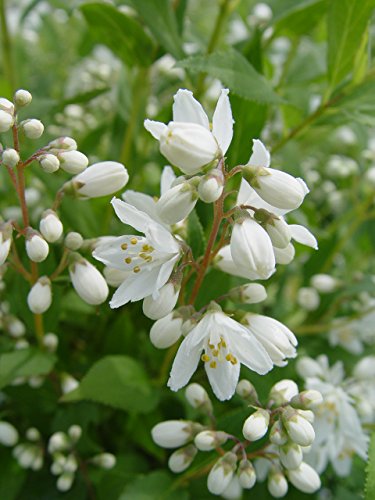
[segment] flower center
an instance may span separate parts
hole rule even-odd
[[[238,361],[236,357],[227,349],[227,345],[222,335],[219,342],[215,345],[208,342],[205,348],[205,353],[201,357],[202,361],[209,364],[210,368],[216,368],[218,362],[229,362],[233,365],[237,364]]]
[[[134,273],[139,273],[145,265],[150,264],[154,259],[152,255],[155,249],[147,242],[146,238],[142,237],[133,236],[129,236],[120,246],[122,251],[124,252],[124,263],[132,269]]]

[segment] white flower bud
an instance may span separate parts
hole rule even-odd
[[[303,287],[298,290],[297,297],[297,301],[300,306],[304,309],[308,311],[314,311],[319,307],[320,303],[320,298],[319,294],[315,288],[309,287]]]
[[[120,286],[123,282],[131,273],[131,271],[125,270],[120,270],[106,266],[105,266],[103,270],[103,274],[106,280],[107,284],[111,286],[116,288]]]
[[[315,419],[315,415],[313,411],[309,410],[298,409],[296,410],[298,414],[312,424],[313,424]]]
[[[113,454],[109,453],[105,452],[107,453],[102,453],[95,456],[90,459],[90,462],[99,467],[108,470],[113,468],[116,464],[116,458]]]
[[[287,247],[291,240],[291,233],[288,225],[283,218],[279,217],[280,218],[273,217],[265,224],[265,228],[267,232],[270,237],[273,246],[278,248],[283,249]]]
[[[228,452],[219,459],[211,470],[208,476],[207,481],[207,487],[210,493],[214,495],[221,495],[228,486],[233,476],[237,461],[237,457],[234,453]]]
[[[281,446],[287,443],[288,439],[288,436],[280,420],[276,420],[278,421],[275,421],[271,428],[269,438],[271,443],[276,445]]]
[[[42,314],[48,310],[52,302],[52,296],[51,283],[47,276],[43,276],[34,284],[29,293],[27,299],[28,306],[31,311],[35,314]]]
[[[319,476],[315,470],[309,465],[304,462],[302,462],[299,467],[293,470],[287,471],[288,478],[294,487],[305,493],[313,493],[317,491],[321,486],[321,481]]]
[[[12,447],[13,446],[18,442],[19,437],[18,433],[16,429],[13,425],[9,423],[4,421],[0,421],[0,443],[4,446]]]
[[[175,343],[180,337],[182,333],[182,327],[183,319],[180,315],[175,312],[173,312],[155,322],[150,331],[150,339],[152,343],[156,348],[160,349],[164,349],[169,347]]]
[[[26,437],[29,441],[36,442],[40,440],[41,436],[39,430],[34,427],[30,427],[32,428],[27,429],[26,433]]]
[[[353,372],[354,377],[361,380],[372,379],[375,377],[375,355],[371,355],[363,358],[355,365]]]
[[[38,160],[43,170],[48,173],[52,173],[58,170],[60,166],[60,162],[56,156],[52,154],[46,154],[41,156],[40,156]]]
[[[71,186],[80,198],[92,198],[104,196],[112,194],[120,190],[128,183],[129,177],[127,170],[121,163],[111,161],[107,161],[94,164],[72,179],[66,186],[67,191]],[[71,153],[62,153],[62,155],[72,154]]]
[[[225,489],[221,494],[222,498],[226,499],[227,500],[240,500],[242,497],[243,490],[239,482],[237,475],[233,475],[231,480],[228,485]]]
[[[184,445],[193,438],[195,428],[198,425],[190,421],[178,420],[169,420],[160,423],[154,426],[151,431],[152,438],[155,443],[161,447],[166,448],[177,448]]]
[[[21,340],[17,340],[14,347],[18,350],[23,349],[25,349],[29,347],[30,345],[28,341],[24,339],[19,339]],[[24,383],[24,381],[21,382]],[[15,385],[17,385],[16,383]],[[22,377],[21,378],[22,380]]]
[[[303,391],[296,395],[291,399],[291,405],[296,408],[300,408],[304,410],[308,410],[323,403],[323,397],[320,392],[316,390],[311,389]]]
[[[77,425],[71,425],[68,430],[68,434],[72,441],[75,443],[79,440],[82,434],[82,430],[81,426]]]
[[[375,185],[375,166],[371,167],[365,172],[365,178],[367,182],[370,187],[374,187]]]
[[[44,127],[43,123],[39,120],[35,119],[30,119],[22,122],[21,122],[20,126],[22,129],[26,137],[30,139],[37,139],[41,137],[44,131]]]
[[[69,448],[70,445],[68,437],[64,432],[59,431],[51,435],[48,442],[48,452],[52,454],[55,452],[63,451]]]
[[[288,490],[288,485],[287,481],[285,477],[279,469],[273,468],[270,473],[268,477],[267,487],[270,494],[275,498],[280,498],[285,496]]]
[[[11,240],[13,228],[11,224],[12,223],[0,223],[0,266],[4,264],[9,254],[11,246],[12,238]]]
[[[239,482],[242,488],[247,489],[251,489],[255,485],[256,481],[256,473],[254,468],[250,461],[244,458],[239,464],[238,472],[238,476]]]
[[[275,247],[274,248],[274,253],[276,261],[277,264],[286,265],[290,263],[294,258],[295,254],[295,249],[293,245],[294,244],[289,243],[286,247],[282,249]]]
[[[257,23],[267,23],[272,20],[273,14],[271,7],[268,4],[264,3],[258,3],[254,5],[251,18],[252,17]]]
[[[173,283],[169,282],[159,289],[159,296],[155,299],[151,296],[146,297],[143,302],[143,311],[146,316],[151,319],[155,320],[163,318],[173,310],[177,302],[179,294],[180,288],[178,285],[177,289]]]
[[[290,407],[287,407],[282,414],[282,420],[286,430],[291,440],[298,444],[302,446],[307,446],[311,445],[315,438],[315,434],[314,429],[309,421],[303,417]]]
[[[69,267],[69,273],[74,288],[78,295],[87,303],[91,305],[99,305],[106,301],[109,291],[107,283],[101,273],[90,263],[85,259],[81,257],[78,257]]]
[[[190,466],[194,458],[197,453],[197,450],[194,445],[190,445],[179,449],[174,452],[169,458],[168,462],[168,466],[172,472],[177,473],[183,472],[185,470]]]
[[[10,335],[14,338],[18,338],[23,336],[26,332],[26,329],[24,324],[17,318],[12,316],[9,320],[8,325],[8,331]]]
[[[312,277],[310,281],[313,288],[314,287],[318,292],[323,293],[330,293],[334,291],[337,287],[338,283],[337,279],[327,274],[317,274],[313,276]]]
[[[229,295],[231,299],[235,301],[239,301],[246,304],[253,304],[258,303],[264,301],[267,297],[267,293],[265,288],[263,285],[256,283],[248,283],[250,284],[243,285],[230,290]]]
[[[72,472],[64,472],[58,479],[56,485],[56,486],[59,491],[64,492],[68,491],[72,486],[74,479],[74,473]]]
[[[74,472],[77,470],[78,466],[77,460],[73,454],[69,454],[66,459],[64,466],[64,471],[67,472]]]
[[[213,169],[204,176],[201,179],[198,186],[198,193],[201,200],[206,203],[212,203],[218,200],[223,192],[224,186],[224,176],[221,170],[217,169]]]
[[[79,385],[79,383],[75,378],[68,374],[64,373],[62,376],[61,381],[61,389],[64,395],[65,394],[71,392],[76,389]]]
[[[236,392],[240,397],[250,401],[251,402],[256,401],[258,398],[257,392],[254,386],[248,380],[244,379],[243,379],[238,382],[236,389]]]
[[[35,388],[35,389],[40,387],[43,385],[44,381],[45,380],[43,376],[33,375],[35,376],[31,376],[28,380],[28,384],[31,388]]]
[[[14,149],[10,148],[6,148],[2,153],[2,160],[4,165],[13,168],[19,163],[20,159],[19,153]]]
[[[228,436],[225,432],[219,431],[208,430],[204,430],[196,435],[194,441],[195,446],[201,451],[210,451],[218,447],[226,442],[228,438]]]
[[[197,191],[194,185],[188,182],[184,182],[171,188],[165,192],[157,202],[155,208],[157,214],[162,221],[168,224],[175,224],[186,218],[194,208],[198,199]]]
[[[56,334],[52,333],[48,333],[44,336],[43,340],[43,344],[48,351],[54,353],[57,349],[59,340]]]
[[[273,401],[276,406],[280,406],[285,403],[289,402],[292,398],[298,394],[298,387],[296,383],[292,380],[287,379],[283,379],[275,384],[270,390],[269,399]]]
[[[1,97],[0,100],[0,110],[4,111],[12,115],[14,114],[14,105],[10,100]]]
[[[34,461],[38,458],[39,450],[35,445],[29,444],[20,444],[13,449],[13,455],[17,460],[20,466],[21,467],[26,469],[29,468],[33,468]]]
[[[76,141],[72,138],[66,136],[64,137],[60,137],[52,141],[48,144],[48,149],[53,150],[59,150],[72,151],[77,149],[77,145]]]
[[[190,405],[194,408],[198,408],[202,409],[207,412],[212,411],[212,405],[209,397],[205,389],[199,384],[195,383],[190,383],[185,390],[185,396]]]
[[[242,432],[245,438],[250,441],[255,441],[260,439],[267,433],[270,417],[269,411],[262,409],[258,409],[244,421]]]
[[[83,242],[83,238],[81,234],[77,232],[69,232],[66,236],[64,241],[64,245],[70,250],[75,251],[82,247]]]
[[[6,132],[13,126],[14,122],[14,117],[9,113],[0,109],[0,133],[2,133]]]
[[[267,233],[254,219],[246,218],[241,222],[239,221],[234,224],[231,237],[230,246],[231,255],[235,264],[241,268],[245,268],[254,273],[254,279],[268,279],[273,273],[275,269],[275,258],[271,240]]]
[[[73,149],[72,151],[68,151],[60,152],[57,156],[60,162],[60,167],[65,171],[72,174],[77,174],[85,170],[89,162],[87,157],[82,153]]]
[[[14,102],[17,107],[18,108],[26,106],[30,104],[32,100],[32,95],[29,91],[22,89],[20,89],[15,92],[14,97]]]
[[[29,258],[34,262],[40,262],[44,261],[47,257],[49,252],[49,248],[48,243],[35,231],[29,230],[26,236],[26,251]]]
[[[41,233],[46,240],[50,243],[57,241],[61,236],[63,232],[63,226],[60,220],[55,212],[51,210],[48,210],[43,213],[42,218],[40,222],[39,228]]]
[[[283,446],[281,446],[279,452],[280,460],[283,466],[287,469],[295,469],[299,467],[302,462],[303,458],[303,454],[302,449],[298,444],[294,443],[288,443]]]

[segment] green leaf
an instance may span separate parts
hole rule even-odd
[[[192,249],[193,255],[196,258],[203,254],[206,242],[204,233],[202,225],[197,214],[195,210],[192,211],[188,218],[188,236],[187,240],[189,245]]]
[[[170,0],[158,0],[156,3],[155,0],[132,0],[132,6],[138,13],[152,33],[155,38],[166,51],[172,54],[175,58],[180,59],[184,54],[182,48],[182,41],[178,33],[178,27],[176,18]]]
[[[355,60],[357,52],[361,47],[361,42],[366,29],[373,9],[375,5],[375,0],[331,0],[329,6],[327,22],[328,38],[328,75],[331,89],[333,89],[347,74],[353,70],[353,61]]]
[[[375,82],[366,82],[354,88],[352,92],[343,98],[331,109],[331,113],[337,113],[341,116],[343,122],[356,121],[367,126],[371,127],[375,126]],[[339,117],[338,116],[340,122],[340,116]]]
[[[262,103],[269,103],[276,104],[281,102],[281,98],[275,93],[266,79],[254,69],[244,56],[234,49],[228,49],[228,50],[216,52],[206,56],[192,56],[182,61],[178,62],[176,66],[185,68],[194,73],[206,73],[218,79],[234,93],[245,99]]]
[[[283,31],[297,35],[303,35],[314,27],[325,14],[327,5],[327,0],[303,0],[298,2],[293,1],[293,4],[284,6],[286,2],[280,2],[275,6],[283,9],[279,11],[276,11],[273,20],[272,19],[275,32],[276,33]]]
[[[366,474],[365,491],[365,500],[373,500],[375,497],[375,433],[372,433],[371,440],[369,448],[369,457],[368,464],[366,470],[367,476]]]
[[[56,357],[52,354],[40,351],[35,348],[28,348],[8,353],[0,354],[0,389],[11,383],[14,380],[19,377],[27,377],[39,375],[45,375],[49,373],[53,367],[56,361]]]
[[[135,500],[150,500],[151,497],[154,500],[174,500],[177,498],[180,500],[188,500],[188,493],[183,491],[172,490],[173,481],[169,474],[163,471],[156,471],[147,475],[143,475],[138,477],[126,487],[119,499],[120,500],[126,500],[130,499]]]
[[[101,3],[89,3],[81,6],[80,8],[89,26],[89,32],[93,39],[98,43],[106,45],[109,49],[127,65],[143,66],[147,66],[152,62],[153,43],[151,39],[146,33],[138,22],[110,5]]]
[[[67,402],[85,400],[89,400],[111,406],[125,411],[145,413],[152,411],[156,406],[158,399],[158,392],[152,387],[145,371],[139,362],[127,356],[108,356],[103,358],[92,366],[88,373],[84,376],[78,388],[71,392],[66,394],[61,400]]]

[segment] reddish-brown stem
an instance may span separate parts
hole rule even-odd
[[[6,167],[6,168],[8,172],[11,179],[11,181],[17,192],[17,181],[16,176],[14,171],[11,167],[7,166]]]
[[[26,229],[29,225],[29,217],[28,212],[25,195],[25,181],[23,167],[22,163],[18,166],[17,170],[18,182],[18,195],[20,203],[21,208],[24,227]]]
[[[19,273],[23,275],[28,281],[31,281],[31,275],[24,267],[19,257],[15,243],[13,240],[12,249],[13,265]]]
[[[58,190],[60,191],[57,191],[55,199],[52,206],[52,210],[56,211],[59,207],[65,194],[63,190]]]

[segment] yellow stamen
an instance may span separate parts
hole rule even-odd
[[[141,272],[139,271],[141,270],[139,266],[135,266],[133,270],[134,274],[135,273]]]
[[[210,356],[206,355],[208,354],[204,354],[201,356],[201,360],[204,362],[208,362],[210,360]]]
[[[123,243],[121,246],[122,250],[127,250],[128,246],[126,243]]]
[[[130,264],[132,262],[132,258],[128,257],[124,259],[127,264]]]
[[[219,350],[215,349],[212,351],[213,356],[216,357],[218,356],[219,352]]]
[[[212,361],[210,364],[211,369],[212,368],[216,368],[217,364],[216,361]]]
[[[130,242],[132,245],[136,245],[138,241],[138,239],[134,237],[132,238],[131,238]]]

